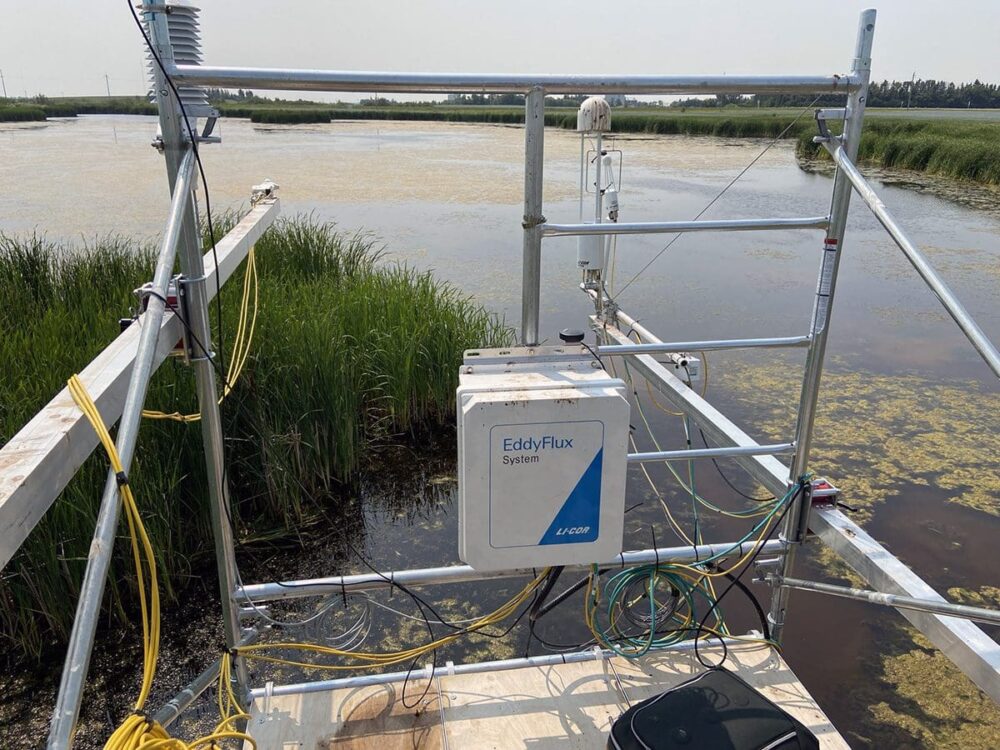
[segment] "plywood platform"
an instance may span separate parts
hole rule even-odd
[[[401,698],[401,683],[259,699],[253,704],[249,730],[261,750],[427,750],[513,748],[534,750],[603,749],[613,721],[632,704],[657,694],[703,670],[691,650],[661,652],[634,661],[617,658],[475,674],[449,675],[439,670],[423,699],[426,681],[409,681],[405,707]],[[809,727],[820,739],[823,750],[846,750],[848,746],[782,659],[766,645],[742,644],[730,648],[726,666]],[[717,649],[702,649],[703,654],[716,661],[721,655]]]

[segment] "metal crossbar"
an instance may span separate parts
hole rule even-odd
[[[666,95],[784,93],[789,94],[844,94],[859,88],[860,80],[851,74],[819,76],[663,76],[637,75],[599,76],[564,75],[505,75],[438,73],[367,72],[305,69],[285,69],[188,65],[168,66],[168,71],[176,84],[278,90],[443,94],[464,92],[481,94],[504,93],[528,93],[539,88],[550,94],[605,94]]]
[[[802,336],[763,338],[713,340],[678,342],[600,345],[595,350],[602,356],[621,356],[637,354],[671,353],[738,349],[749,348],[766,348],[807,347],[811,342],[811,335]]]
[[[682,221],[668,222],[649,222],[589,224],[557,224],[547,223],[542,226],[542,234],[546,237],[576,236],[685,233],[698,232],[739,231],[760,231],[794,229],[826,229],[829,225],[829,217],[825,216],[799,218],[747,219]]]
[[[420,586],[450,584],[484,580],[492,580],[531,576],[532,570],[510,569],[491,571],[478,571],[467,565],[379,572],[315,579],[253,584],[240,587],[235,590],[234,597],[240,603],[254,603],[329,595],[341,595],[381,589],[391,589],[395,585]],[[741,556],[755,549],[755,542],[730,542],[621,552],[615,559],[600,563],[604,567],[621,568],[665,562],[689,563],[722,555]],[[779,552],[783,546],[776,540],[770,540],[761,545],[763,554]],[[566,570],[589,570],[589,565],[566,566]]]
[[[923,254],[906,234],[869,182],[863,177],[843,147],[831,138],[820,140],[832,156],[837,166],[907,258],[994,374],[1000,377],[1000,353]]]

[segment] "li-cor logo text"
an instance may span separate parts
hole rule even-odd
[[[546,435],[541,437],[505,437],[502,442],[502,449],[504,453],[502,460],[503,465],[513,465],[539,462],[540,458],[538,454],[540,451],[569,449],[573,447],[573,438],[564,438],[551,435]],[[517,453],[521,455],[505,455],[510,453]]]

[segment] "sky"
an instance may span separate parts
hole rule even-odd
[[[659,0],[504,0],[410,0],[283,0],[204,0],[201,4],[204,57],[207,64],[247,66],[443,72],[706,74],[828,74],[848,71],[860,10],[878,7],[872,77],[882,79],[933,78],[961,82],[977,79],[1000,83],[1000,0],[884,0],[878,3],[851,0],[829,3],[782,0]],[[9,96],[58,96],[145,93],[141,42],[124,0],[0,0],[0,69]]]

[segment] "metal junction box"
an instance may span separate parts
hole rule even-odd
[[[609,376],[582,346],[467,350],[457,392],[458,434],[459,556],[478,571],[611,561],[622,549],[629,406],[623,381]]]

